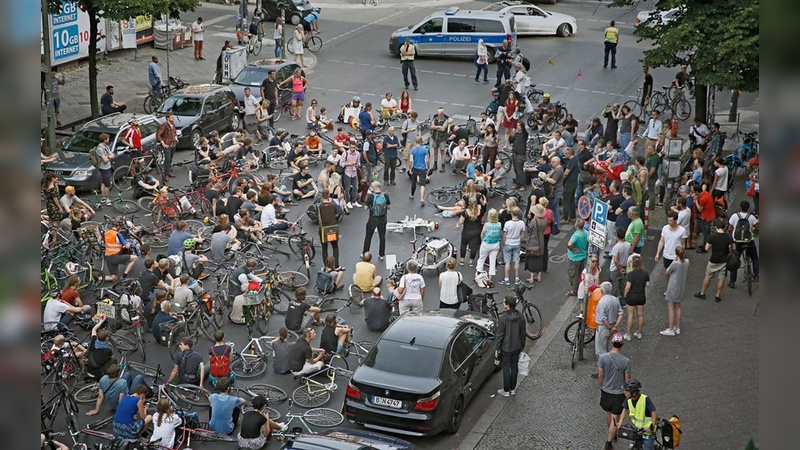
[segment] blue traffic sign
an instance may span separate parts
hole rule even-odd
[[[592,208],[591,219],[592,221],[605,226],[607,225],[607,214],[609,209],[609,205],[605,202],[595,198]]]
[[[583,219],[587,221],[590,216],[592,211],[592,206],[590,202],[588,197],[584,195],[580,197],[578,203],[577,208],[579,216]]]

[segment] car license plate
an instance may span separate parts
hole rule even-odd
[[[397,409],[402,409],[402,401],[400,400],[391,399],[375,396],[373,396],[371,401],[374,405],[379,406],[387,407]]]

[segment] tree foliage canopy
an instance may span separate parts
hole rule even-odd
[[[178,12],[193,11],[199,7],[199,0],[82,0],[78,0],[79,6],[85,10],[93,10],[98,12],[97,17],[107,18],[113,20],[120,20],[141,15],[150,14],[154,16],[159,16],[163,14],[169,14],[174,17]],[[48,5],[51,13],[55,14],[61,10],[62,0],[48,0]]]
[[[653,48],[644,52],[644,64],[653,67],[673,67],[683,64],[691,64],[692,74],[700,84],[748,92],[759,90],[759,0],[655,0],[654,8],[649,20],[637,26],[634,33],[642,39],[653,39]],[[660,25],[660,12],[665,12],[674,8],[680,8],[673,21]],[[631,7],[641,3],[637,0],[613,0],[611,7]]]

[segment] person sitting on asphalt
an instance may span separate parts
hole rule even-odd
[[[252,409],[244,413],[242,417],[241,429],[237,438],[237,442],[240,448],[245,449],[261,449],[265,448],[269,437],[273,431],[284,429],[285,425],[271,420],[265,409],[268,403],[266,398],[262,395],[258,395],[252,399]]]
[[[214,393],[209,396],[210,410],[210,416],[209,425],[212,430],[225,435],[230,435],[234,430],[238,423],[241,412],[241,406],[247,402],[244,398],[235,397],[230,395],[230,380],[227,378],[219,378],[216,383],[216,390],[220,393]]]
[[[382,277],[377,274],[376,266],[371,263],[372,256],[371,252],[365,252],[362,257],[362,261],[356,263],[355,270],[353,277],[353,283],[364,292],[371,292],[372,289],[380,285],[382,281]]]
[[[289,354],[292,344],[288,341],[289,335],[288,331],[285,327],[281,327],[278,333],[278,337],[274,339],[271,343],[272,348],[273,366],[274,371],[279,374],[285,374],[290,372],[289,367]]]
[[[298,287],[295,291],[295,300],[290,302],[285,319],[285,324],[287,329],[298,332],[306,328],[310,325],[321,325],[321,321],[319,317],[321,310],[318,306],[312,306],[305,302],[307,292],[304,287]]]
[[[372,291],[372,296],[362,301],[360,305],[364,307],[364,313],[367,329],[374,332],[383,332],[389,326],[392,307],[391,302],[383,298],[379,287],[375,287]]]
[[[309,343],[316,337],[317,333],[311,328],[306,328],[303,332],[303,337],[294,344],[289,352],[289,368],[293,375],[300,376],[317,372],[321,370],[324,366],[325,349],[317,348],[312,348]],[[313,355],[316,351],[316,356]]]
[[[327,315],[325,319],[325,327],[323,328],[320,340],[320,347],[329,355],[327,359],[329,361],[334,354],[342,355],[349,341],[353,329],[349,326],[344,324],[340,324],[336,314],[332,313]]]
[[[127,395],[132,395],[137,387],[142,385],[150,389],[142,375],[137,375],[134,379],[130,372],[121,374],[120,365],[113,364],[108,367],[105,375],[101,378],[98,384],[98,395],[93,409],[85,413],[88,416],[96,415],[99,412],[102,405],[108,405],[112,411],[116,411],[119,402]]]

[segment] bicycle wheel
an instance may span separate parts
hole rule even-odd
[[[317,408],[307,411],[303,416],[304,420],[315,427],[328,428],[337,426],[344,422],[344,418],[342,414],[332,409],[326,408]]]
[[[126,362],[126,368],[136,372],[142,375],[147,378],[154,378],[160,373],[160,369],[155,367],[149,366],[141,363],[135,362]]]
[[[642,108],[639,102],[639,100],[629,100],[623,104],[623,106],[627,106],[630,110],[633,116],[637,117],[637,118],[641,116],[642,112]]]
[[[288,398],[287,393],[282,389],[276,386],[268,384],[254,384],[249,386],[246,390],[255,394],[260,395],[266,398],[269,404],[275,404],[283,402]]]
[[[179,343],[182,338],[187,336],[187,331],[183,328],[178,328],[171,332],[168,338],[168,347],[171,359],[173,359],[178,352],[179,351],[178,346]]]
[[[282,271],[278,273],[281,285],[282,284],[289,287],[294,288],[302,287],[307,285],[309,281],[308,277],[304,274],[300,272],[296,271]]]
[[[262,39],[259,35],[253,43],[253,49],[252,51],[253,55],[259,55],[263,44]]]
[[[578,331],[578,325],[581,319],[576,319],[568,325],[564,332],[564,337],[567,342],[571,344],[575,343],[577,337]],[[584,343],[587,344],[591,343],[595,337],[595,333],[590,331],[591,329],[587,328],[587,330],[584,336]]]
[[[360,305],[364,300],[365,293],[355,284],[351,284],[349,287],[349,297],[355,305]]]
[[[167,385],[165,388],[170,396],[176,401],[180,401],[193,406],[203,407],[206,408],[210,406],[209,397],[210,393],[205,388],[190,384],[182,384],[178,385]]]
[[[167,227],[157,231],[156,233],[144,233],[141,239],[142,243],[146,243],[150,244],[152,248],[167,248],[170,234],[172,230]]]
[[[123,214],[132,214],[138,211],[139,207],[135,201],[122,199],[119,199],[113,202],[113,208],[119,212]]]
[[[691,115],[692,108],[690,102],[684,98],[680,98],[673,102],[672,107],[674,114],[679,120],[684,121],[688,119]]]
[[[349,364],[343,356],[339,355],[333,355],[330,360],[331,361],[327,364],[337,369],[342,369],[349,372]]]
[[[141,210],[146,211],[149,213],[152,209],[155,198],[154,196],[146,195],[136,200],[137,204]]]
[[[314,385],[303,384],[303,385],[295,389],[292,395],[293,402],[304,408],[315,408],[326,404],[330,399],[330,392],[322,387]]]
[[[221,328],[224,323],[224,318],[227,311],[226,302],[227,296],[227,292],[224,288],[220,288],[213,296],[212,315],[212,319],[214,324],[217,328]]]
[[[526,326],[526,334],[529,339],[535,340],[542,336],[542,321],[541,314],[537,306],[529,302],[523,307],[523,314],[525,318]]]
[[[214,335],[218,328],[214,322],[211,317],[203,312],[199,312],[198,317],[197,326],[203,334],[210,340],[214,343]]]
[[[287,42],[285,47],[285,51],[290,54],[294,54],[294,38],[292,37],[290,37]]]
[[[426,196],[426,201],[431,204],[436,205],[444,205],[448,203],[452,200],[453,195],[450,190],[442,189],[436,189],[429,192]]]
[[[65,395],[64,399],[65,419],[70,434],[77,434],[81,428],[78,427],[77,418],[79,411],[78,407],[74,399],[72,399],[69,395]]]
[[[374,343],[370,341],[361,341],[354,344],[358,349],[358,355],[357,360],[359,365],[363,364],[366,357],[369,352],[374,347]]]
[[[253,378],[261,375],[267,370],[267,361],[265,356],[263,357],[250,355],[246,358],[243,356],[238,357],[231,362],[231,370],[235,373],[237,378]]]
[[[82,404],[94,404],[96,401],[100,391],[98,382],[93,382],[78,389],[73,393],[73,397],[77,403]]]
[[[225,435],[214,431],[202,429],[194,429],[191,431],[192,439],[199,441],[211,442],[212,441],[234,442],[238,441],[236,437]]]
[[[124,334],[115,334],[111,336],[118,350],[124,353],[134,352],[138,349],[139,345],[131,336]]]
[[[282,314],[284,315],[287,313],[290,301],[289,296],[279,289],[273,288],[269,297],[271,309],[272,313]]]
[[[132,189],[132,185],[131,183],[135,175],[133,171],[128,165],[118,167],[118,168],[114,170],[112,177],[112,181],[113,187],[121,192],[128,191]]]
[[[312,36],[309,41],[308,44],[308,50],[314,53],[315,53],[321,49],[323,44],[322,39],[318,36]]]
[[[150,94],[145,97],[143,104],[143,108],[145,112],[145,113],[150,114],[153,112],[153,108],[152,103],[153,103],[151,94]]]
[[[544,132],[550,132],[554,130],[556,126],[556,118],[552,116],[548,116],[547,121],[543,124],[542,128]]]
[[[204,223],[203,221],[190,219],[185,221],[188,227],[188,233],[195,235],[199,234],[207,243],[210,237],[212,229],[209,224]],[[210,204],[209,209],[210,211]]]
[[[289,246],[292,251],[296,256],[303,257],[303,252],[308,251],[310,260],[313,260],[315,256],[315,249],[312,241],[303,236],[295,235],[289,238]]]
[[[654,103],[653,111],[658,110],[660,113],[660,120],[664,121],[671,120],[674,113],[669,103]]]
[[[667,104],[668,100],[662,92],[656,92],[652,93],[650,97],[649,105],[651,105],[650,111],[656,109],[654,105]]]

